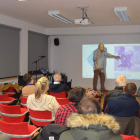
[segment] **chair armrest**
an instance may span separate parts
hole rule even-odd
[[[51,119],[40,119],[29,116],[30,119],[35,121],[42,122],[51,122],[55,120]]]
[[[24,115],[28,112],[30,111],[26,111],[25,113],[21,114],[9,114],[1,112],[0,113],[1,115],[9,117],[19,117]]]
[[[14,92],[3,92],[3,94],[17,94]]]
[[[22,106],[27,106],[27,104],[25,104],[21,103]]]
[[[38,128],[31,133],[32,134],[26,135],[20,135],[10,134],[3,132],[0,130],[0,133],[8,135],[10,138],[26,138],[30,137],[36,132],[41,129],[39,126]]]
[[[14,99],[10,101],[0,101],[0,103],[4,104],[5,103],[10,103],[14,101],[15,100],[17,99]]]

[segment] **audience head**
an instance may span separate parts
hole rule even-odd
[[[78,105],[78,113],[81,114],[100,114],[102,110],[100,105],[98,101],[92,96],[84,96]]]
[[[85,95],[86,91],[84,88],[80,87],[76,87],[74,88],[70,91],[69,100],[70,102],[74,102],[76,107],[77,107],[77,106],[84,95]]]
[[[25,84],[30,84],[28,83],[33,84],[34,83],[34,79],[33,79],[31,74],[27,73],[23,76],[23,80],[27,83]]]
[[[101,51],[104,50],[104,44],[99,44],[98,47]]]
[[[137,86],[133,83],[128,83],[125,87],[124,89],[125,93],[129,94],[133,96],[136,92],[137,90]]]
[[[61,75],[59,74],[55,74],[53,78],[54,80],[54,82],[61,82]]]
[[[41,94],[45,93],[49,88],[49,81],[46,77],[42,77],[36,82],[35,87],[35,96],[36,100],[38,98],[40,98]]]
[[[127,80],[125,76],[123,75],[121,75],[117,77],[116,80],[116,86],[122,86],[122,87],[126,86],[127,82]]]

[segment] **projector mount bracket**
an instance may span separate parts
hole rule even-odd
[[[94,24],[87,15],[87,13],[89,6],[77,6],[76,8],[80,9],[82,12],[82,21],[80,23],[85,19],[89,19],[90,20],[92,24]]]

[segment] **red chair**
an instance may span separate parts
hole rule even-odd
[[[14,90],[14,87],[10,87],[6,90],[2,92],[5,94],[8,94],[9,97],[14,96],[12,95],[16,94]]]
[[[50,95],[54,96],[56,98],[66,98],[66,92],[64,91],[65,92],[55,93],[50,91],[50,93],[49,91]]]
[[[17,99],[14,99],[16,98],[10,97],[6,94],[2,94],[4,95],[0,95],[0,103],[3,104],[9,104],[13,102],[13,101]]]
[[[138,138],[132,135],[131,136],[127,135],[124,135],[120,134],[123,138],[125,140],[140,140]]]
[[[45,110],[47,111],[36,111],[29,109],[30,115],[31,116],[29,116],[31,120],[34,125],[42,127],[49,124],[53,121],[55,120],[52,120],[52,115],[51,111]]]
[[[3,121],[10,123],[16,123],[23,122],[26,114],[28,111],[27,109],[19,107],[21,106],[19,105],[8,106],[6,105],[0,104],[0,112],[1,116],[3,119]]]
[[[69,103],[69,99],[67,98],[56,98],[57,102],[61,105],[64,105]]]
[[[0,132],[9,136],[10,138],[10,140],[29,140],[33,137],[34,133],[40,129],[40,128],[35,127],[37,126],[30,125],[25,122],[17,123],[8,123],[1,120],[0,121]]]
[[[26,97],[22,97],[21,95],[21,105],[25,108],[27,109],[27,98]]]

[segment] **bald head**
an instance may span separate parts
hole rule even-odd
[[[121,75],[117,77],[116,80],[116,85],[119,86],[124,86],[122,87],[126,86],[127,82],[127,80],[125,76],[123,75]]]
[[[59,74],[55,74],[53,78],[54,78],[54,82],[61,82],[61,75]]]
[[[99,44],[98,47],[101,51],[104,50],[104,44]]]

